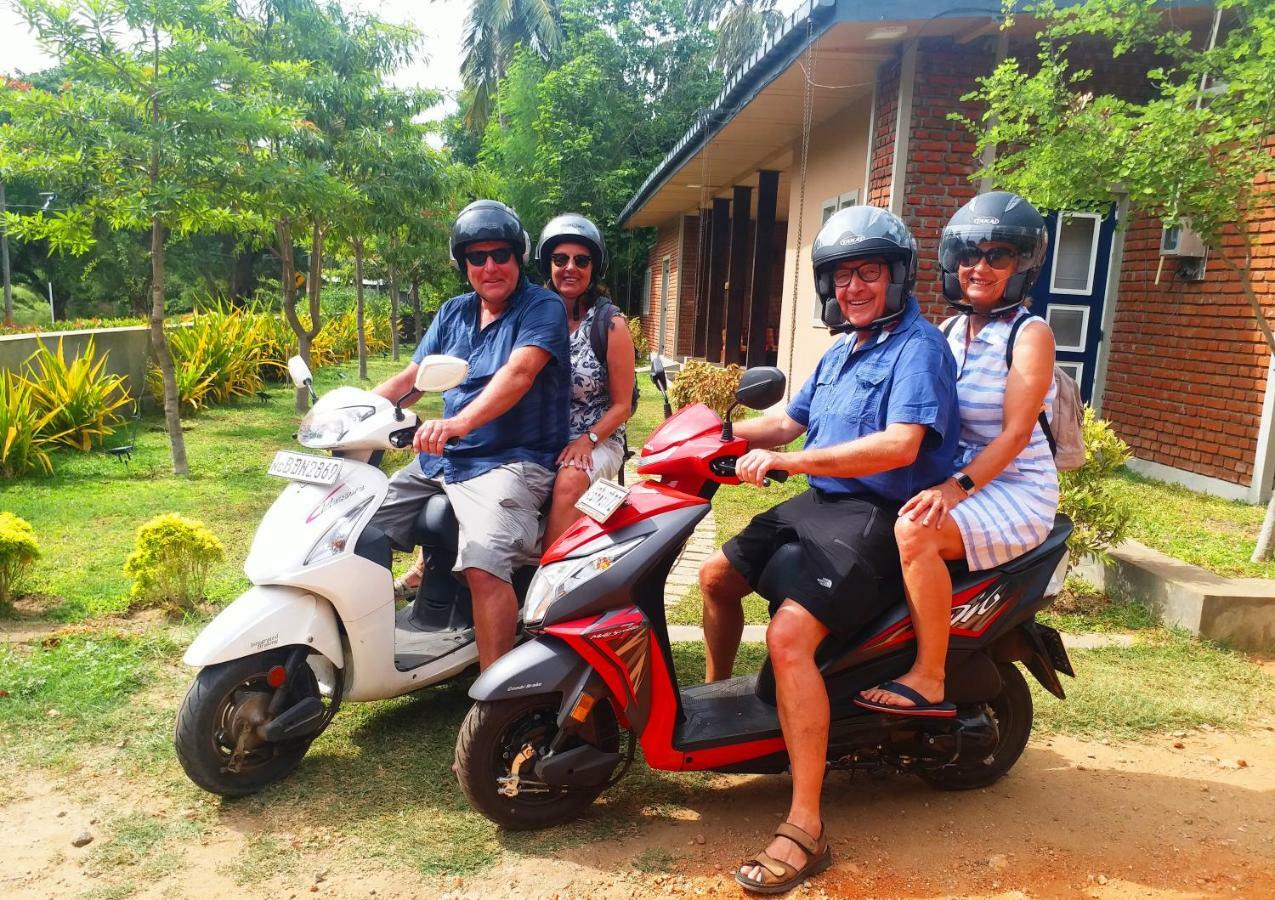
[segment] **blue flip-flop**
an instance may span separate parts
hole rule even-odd
[[[853,700],[854,704],[862,708],[891,715],[949,718],[957,716],[957,707],[949,702],[932,703],[914,689],[895,681],[886,681],[876,689],[887,691],[912,702],[913,706],[902,706],[870,700],[865,697],[863,692],[859,692]]]

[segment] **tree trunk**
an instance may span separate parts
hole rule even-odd
[[[304,359],[308,359],[309,351],[309,342],[306,338],[306,331],[299,319],[296,309],[296,279],[294,247],[290,218],[284,217],[276,221],[276,235],[280,257],[284,315],[298,341],[298,354]],[[295,391],[294,405],[298,412],[305,412],[308,402],[308,392],[303,388],[297,387]]]
[[[3,287],[3,321],[5,326],[13,326],[13,307],[9,250],[7,230],[4,226],[4,218],[6,210],[5,182],[0,181],[0,269]]]
[[[157,216],[153,217],[151,246],[152,266],[152,303],[149,320],[151,345],[162,375],[164,411],[175,475],[186,475],[189,471],[181,426],[179,400],[173,361],[169,349],[164,328],[165,238],[164,229]]]
[[[400,305],[395,270],[391,263],[387,268],[387,278],[389,285],[391,301],[391,312],[390,316],[391,328],[391,345],[392,359],[397,362],[400,358],[399,333],[399,311]]]
[[[1275,493],[1273,493],[1267,507],[1266,512],[1251,561],[1256,563],[1271,559],[1273,539],[1275,535]]]
[[[413,311],[415,340],[418,346],[423,336],[422,312],[419,291],[419,282],[414,279],[411,286],[411,298]]]
[[[360,236],[352,239],[355,259],[356,295],[356,317],[359,372],[359,380],[364,381],[368,380],[367,369],[367,350],[365,332],[365,306],[363,276],[363,244]]]

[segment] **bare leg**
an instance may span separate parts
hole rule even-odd
[[[512,586],[507,582],[481,569],[469,568],[463,571],[471,593],[476,636],[478,645],[480,669],[485,670],[501,656],[512,648],[517,626],[517,601]]]
[[[767,647],[775,673],[779,718],[789,755],[793,782],[793,792],[787,820],[817,839],[823,834],[820,801],[827,760],[830,708],[826,687],[815,663],[815,650],[830,631],[807,610],[791,600],[785,600],[773,618],[767,632]],[[766,849],[766,853],[799,869],[807,863],[807,853],[788,838],[776,837]],[[760,879],[762,870],[759,866],[740,869],[747,878]]]
[[[752,591],[750,585],[734,568],[722,552],[718,551],[701,566],[699,579],[703,601],[703,620],[706,656],[706,683],[730,678],[741,639],[744,622],[742,598]]]
[[[574,506],[590,485],[590,479],[588,474],[575,467],[564,467],[559,469],[554,483],[552,504],[547,520],[543,543],[543,547],[547,549],[581,514]]]
[[[911,669],[896,681],[911,687],[933,703],[943,701],[950,626],[952,583],[944,559],[964,559],[964,546],[958,527],[949,517],[938,527],[926,526],[907,518],[899,518],[895,527],[906,593],[917,641],[917,656]],[[904,707],[914,705],[911,701],[884,690],[874,689],[864,692],[865,697],[877,702]]]

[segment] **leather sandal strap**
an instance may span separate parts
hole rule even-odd
[[[790,864],[780,860],[775,859],[763,851],[759,853],[745,864],[755,863],[761,866],[778,881],[786,881],[796,876],[798,870]]]
[[[822,851],[821,844],[823,839],[817,840],[806,831],[785,821],[776,828],[774,834],[788,839],[792,841],[805,851],[808,857],[812,858],[819,855]]]

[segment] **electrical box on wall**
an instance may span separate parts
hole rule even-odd
[[[1206,254],[1206,248],[1200,237],[1184,222],[1164,228],[1160,248],[1160,256],[1171,257],[1203,259]]]

